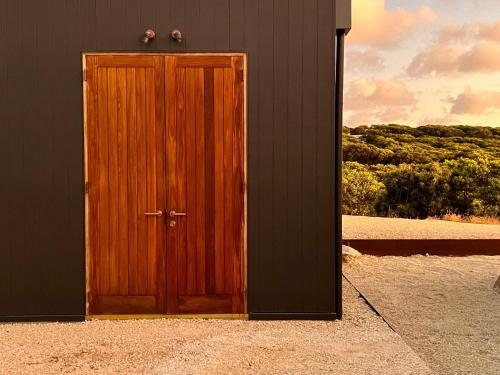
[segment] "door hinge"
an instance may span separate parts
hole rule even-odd
[[[87,69],[84,69],[83,72],[83,81],[86,82],[87,80]]]
[[[89,194],[89,183],[87,180],[85,183],[85,194]]]

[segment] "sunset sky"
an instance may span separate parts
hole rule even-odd
[[[412,125],[435,124],[458,124],[500,126],[500,0],[353,0],[353,28],[346,40],[345,123],[350,126],[362,124],[395,123]]]

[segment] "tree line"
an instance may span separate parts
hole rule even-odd
[[[500,128],[468,126],[449,126],[429,125],[418,127],[391,124],[387,125],[359,126],[355,128],[344,128],[343,149],[343,210],[344,214],[375,216],[393,216],[409,218],[423,218],[448,214],[500,217]]]

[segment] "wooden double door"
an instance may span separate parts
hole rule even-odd
[[[245,312],[245,256],[244,252],[245,202],[244,55],[91,55],[84,56],[85,67],[87,236],[87,297],[89,314],[239,314]]]

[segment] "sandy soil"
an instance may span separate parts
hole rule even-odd
[[[381,314],[437,374],[476,374],[487,375],[500,374],[500,293],[493,287],[500,274],[500,256],[494,257],[476,256],[464,258],[415,256],[407,258],[395,257],[377,257],[363,256],[358,262],[344,266],[344,273]]]
[[[431,373],[426,364],[368,307],[348,283],[344,289],[345,317],[344,321],[328,322],[272,322],[201,320],[168,320],[100,321],[66,324],[49,323],[41,324],[0,324],[0,374],[58,374],[62,373],[85,374],[268,374],[416,374],[423,375]]]
[[[435,220],[414,220],[395,218],[383,218],[345,215],[343,218],[343,239],[384,239],[384,238],[397,239],[500,239],[500,225],[460,223],[447,221]]]

